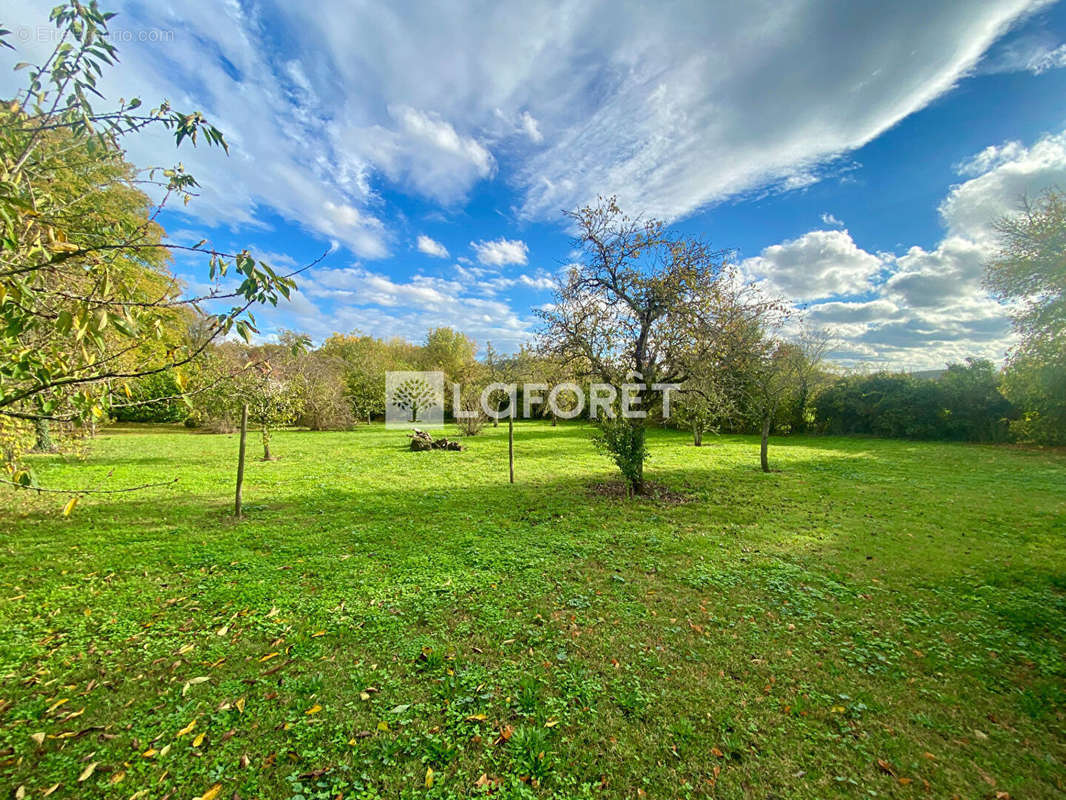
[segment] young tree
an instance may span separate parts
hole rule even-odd
[[[177,145],[186,140],[226,147],[222,134],[198,113],[180,113],[164,103],[147,112],[136,97],[104,111],[95,110],[97,77],[117,59],[107,31],[112,14],[102,13],[95,3],[72,2],[56,7],[51,14],[59,34],[56,46],[41,65],[26,65],[27,88],[0,110],[0,172],[4,176],[0,208],[0,409],[6,432],[18,421],[92,420],[103,416],[129,380],[181,368],[201,354],[209,342],[234,330],[246,337],[255,331],[250,306],[288,296],[295,283],[244,252],[229,254],[165,243],[154,220],[165,203],[176,195],[188,202],[198,184],[181,166],[141,175],[124,161],[121,141],[149,127],[162,127],[174,134]],[[162,269],[169,251],[203,252],[213,281],[233,271],[242,279],[236,291],[216,289],[203,298],[182,298],[176,281]],[[234,300],[230,310],[210,316],[205,338],[195,347],[168,341],[168,329],[176,309],[226,297]],[[160,188],[164,197],[154,208],[138,187],[148,182]],[[8,463],[13,482],[25,486],[32,481],[27,471]],[[10,48],[7,31],[1,32],[0,45]]]
[[[278,428],[292,423],[302,410],[303,397],[300,393],[300,387],[292,382],[274,374],[267,363],[248,370],[240,384],[240,389],[236,398],[239,404],[248,403],[248,419],[260,428],[264,452],[263,461],[276,460],[269,449],[273,431]]]
[[[630,406],[645,413],[662,403],[661,385],[681,382],[687,378],[686,366],[713,349],[724,320],[718,316],[725,287],[736,280],[725,251],[713,250],[700,240],[670,232],[662,221],[628,218],[612,199],[602,199],[596,204],[565,214],[578,231],[574,243],[581,255],[548,309],[539,312],[543,323],[541,334],[543,349],[566,365],[585,366],[591,375],[616,387],[616,391],[634,379]],[[645,432],[646,416],[600,421],[600,442],[610,452],[634,492],[644,492]]]
[[[759,422],[761,431],[760,464],[763,472],[769,472],[768,451],[769,436],[781,410],[785,407],[788,398],[795,395],[800,387],[806,385],[823,360],[831,341],[831,335],[823,330],[805,329],[795,342],[789,342],[771,335],[763,338],[756,348],[751,365],[751,404]]]

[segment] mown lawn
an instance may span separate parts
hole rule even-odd
[[[489,430],[461,452],[410,453],[403,433],[377,427],[342,433],[282,432],[271,445],[280,461],[248,463],[245,521],[230,518],[236,438],[147,428],[105,431],[82,459],[38,456],[34,465],[44,485],[112,487],[179,477],[176,486],[82,500],[70,518],[60,516],[65,498],[0,492],[0,789],[4,796],[101,797],[564,797],[569,798],[1062,797],[1066,783],[1066,456],[1019,449],[825,438],[791,438],[772,443],[773,474],[759,473],[756,439],[723,436],[696,450],[680,432],[655,432],[649,475],[690,498],[682,504],[616,499],[588,490],[614,473],[590,445],[587,427],[517,426],[518,484],[506,484],[506,429]]]

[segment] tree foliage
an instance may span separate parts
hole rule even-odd
[[[0,109],[0,415],[5,433],[17,429],[18,421],[102,419],[116,400],[129,399],[128,381],[172,371],[180,388],[185,381],[179,369],[201,354],[209,342],[232,331],[248,336],[256,330],[249,308],[288,296],[295,283],[245,251],[231,254],[167,243],[155,218],[171,198],[191,199],[198,183],[180,164],[168,169],[138,171],[124,159],[123,140],[154,126],[171,131],[178,146],[185,141],[227,147],[221,133],[198,112],[180,113],[164,102],[147,111],[136,97],[99,110],[98,77],[117,62],[116,49],[108,37],[109,15],[92,3],[71,2],[55,8],[50,16],[58,31],[57,44],[42,64],[17,64],[27,75],[26,89]],[[203,251],[211,281],[238,277],[235,290],[214,289],[207,297],[182,298],[181,288],[164,267],[172,250]],[[207,323],[202,339],[194,345],[175,335],[182,309],[225,298],[233,300],[229,310],[204,316]],[[9,460],[8,468],[17,483],[29,483],[29,474]],[[157,191],[162,197],[153,204],[141,187]]]

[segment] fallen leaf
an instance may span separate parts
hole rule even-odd
[[[895,777],[895,773],[893,769],[890,764],[886,761],[882,759],[878,759],[877,762],[878,767],[884,772]]]
[[[42,793],[42,797],[48,797],[55,793],[61,785],[60,783],[56,783],[47,789]]]
[[[110,782],[113,785],[120,783],[126,776],[126,772],[123,770],[119,770],[112,775]]]
[[[268,661],[276,657],[280,654],[278,651],[274,651],[265,655],[259,659],[260,663]]]
[[[156,755],[158,751],[154,748],[150,748],[141,754],[141,756],[145,758],[150,758]]]
[[[245,708],[246,698],[244,697],[239,698],[234,704],[238,711],[243,714]]]
[[[217,783],[212,786],[199,797],[198,800],[214,800],[219,794],[222,787],[222,783]]]
[[[42,732],[38,732],[30,735],[30,738],[39,746],[43,745],[46,733]]]
[[[86,766],[78,778],[78,782],[83,782],[89,779],[95,771],[97,766],[98,762],[92,762]]]
[[[431,767],[427,767],[425,778],[425,787],[430,789],[433,785],[434,779],[434,772]]]
[[[183,728],[176,734],[176,738],[180,738],[189,733],[195,728],[196,724],[196,720],[194,718],[188,725]]]
[[[202,732],[196,736],[191,745],[195,748],[199,748],[202,744],[206,736],[206,732]]]
[[[307,715],[311,715],[316,714],[322,710],[322,708],[319,704],[315,704],[304,713]]]

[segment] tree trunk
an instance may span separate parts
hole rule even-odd
[[[702,429],[697,424],[693,424],[692,429],[694,446],[699,447],[702,445]]]
[[[263,461],[269,461],[273,460],[270,451],[270,432],[268,428],[263,428],[262,435],[262,440],[264,451]]]
[[[509,481],[512,485],[515,481],[514,460],[514,436],[513,413],[508,419],[508,444],[509,466]]]
[[[765,416],[762,425],[761,451],[760,455],[761,461],[761,467],[763,472],[770,472],[768,461],[768,441],[771,425],[771,416]]]
[[[48,420],[38,419],[35,422],[35,427],[36,441],[32,452],[41,453],[51,453],[57,451],[50,435],[50,429]]]
[[[558,423],[558,421],[557,417],[553,412],[551,415],[551,425],[552,427],[556,427]]]
[[[640,457],[636,465],[636,474],[632,482],[632,489],[635,494],[643,494],[645,490],[644,471],[644,448],[646,436],[646,430],[643,421],[638,420],[637,430],[636,445],[639,449]]]
[[[242,515],[242,490],[244,474],[246,443],[248,405],[245,403],[242,408],[242,413],[239,444],[239,455],[237,475],[235,495],[235,516],[239,519]]]

